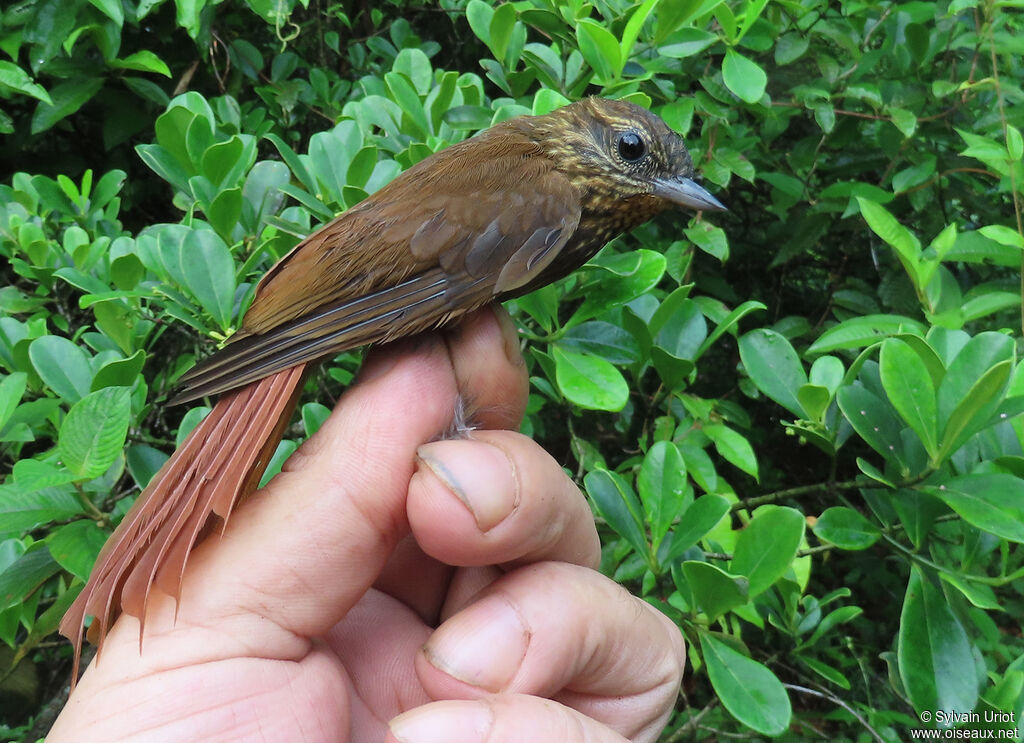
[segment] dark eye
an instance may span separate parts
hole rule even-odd
[[[636,162],[643,158],[647,150],[644,140],[636,132],[628,131],[619,135],[617,139],[617,146],[619,155],[627,162]]]

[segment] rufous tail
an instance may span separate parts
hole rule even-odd
[[[305,364],[299,364],[223,396],[152,479],[101,550],[87,584],[62,618],[59,630],[74,646],[72,689],[78,678],[86,615],[94,616],[87,638],[100,647],[115,619],[122,611],[140,619],[140,642],[149,595],[154,586],[178,599],[188,555],[203,533],[219,522],[222,528],[239,501],[255,490],[291,418],[304,378]]]

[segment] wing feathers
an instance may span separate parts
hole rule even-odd
[[[326,309],[272,329],[261,335],[243,337],[188,372],[181,381],[181,391],[171,402],[175,404],[229,390],[296,364],[317,359],[370,343],[389,340],[396,336],[435,326],[452,311],[451,287],[441,271],[436,269],[388,289]]]

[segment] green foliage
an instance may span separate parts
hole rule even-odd
[[[43,646],[110,527],[207,408],[167,409],[162,399],[194,358],[237,327],[262,272],[307,234],[433,152],[513,115],[544,112],[585,95],[623,97],[651,107],[686,138],[699,169],[732,210],[715,220],[671,214],[616,241],[570,278],[514,301],[533,384],[525,429],[575,470],[601,521],[605,570],[676,620],[690,643],[691,676],[664,740],[704,739],[707,729],[741,735],[798,736],[813,729],[838,740],[902,740],[926,710],[1002,710],[1024,720],[1024,668],[1017,621],[1022,609],[1024,512],[1024,373],[1020,365],[1024,92],[1020,89],[1022,16],[1010,4],[685,2],[658,0],[446,2],[444,23],[412,2],[371,9],[341,4],[316,13],[294,3],[177,3],[159,18],[154,5],[45,2],[13,5],[0,22],[0,123],[32,153],[126,101],[107,94],[123,83],[135,104],[117,131],[145,132],[126,155],[125,136],[104,139],[121,166],[94,180],[96,152],[75,150],[85,168],[48,176],[17,172],[0,190],[0,252],[8,262],[0,298],[0,449],[8,475],[0,487],[0,639],[37,664],[57,665],[62,651]],[[328,415],[323,403],[352,379],[358,357],[345,353],[310,381],[300,425],[289,431],[267,475]],[[174,97],[143,75],[186,74],[178,34],[204,51],[193,91]],[[172,32],[150,52],[139,42],[141,20]],[[154,216],[143,208],[150,193],[170,194],[175,211]]]

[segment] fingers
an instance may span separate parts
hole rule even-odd
[[[501,413],[506,420],[521,416],[525,398],[516,391],[506,400],[502,388],[518,389],[525,374],[514,342],[507,341],[492,311],[486,310],[469,317],[458,337],[446,342],[433,333],[395,344],[372,354],[358,383],[346,392],[330,419],[286,464],[282,473],[234,514],[223,537],[209,539],[195,553],[183,587],[178,624],[217,625],[233,640],[224,644],[223,654],[254,651],[236,644],[258,645],[256,653],[272,653],[265,633],[276,628],[301,638],[319,635],[335,624],[371,585],[397,543],[408,532],[405,504],[409,481],[415,471],[416,449],[448,430],[458,398],[468,398]],[[285,656],[303,652],[305,648],[283,642]],[[480,357],[471,361],[461,358],[469,353]]]
[[[443,701],[419,707],[392,720],[387,743],[520,743],[525,740],[534,743],[627,743],[624,738],[607,727],[571,709],[549,700],[521,695],[500,695],[473,701]]]
[[[495,305],[471,316],[445,334],[459,388],[471,424],[487,429],[518,429],[525,410],[529,392],[529,379],[521,353],[517,328],[505,309],[499,305]],[[495,364],[491,356],[500,346],[508,364]]]
[[[491,693],[517,693],[551,697],[599,721],[614,721],[616,731],[638,741],[654,740],[664,725],[677,694],[686,659],[680,631],[665,616],[599,573],[569,564],[548,562],[528,566],[503,576],[434,633],[417,658],[417,674],[431,698],[476,698]]]
[[[419,466],[409,485],[407,512],[413,536],[399,547],[375,586],[414,608],[427,621],[433,623],[442,607],[440,601],[447,597],[446,613],[456,609],[504,571],[497,569],[458,572],[453,578],[450,566],[487,566],[552,560],[596,567],[600,558],[600,545],[590,509],[580,491],[549,454],[529,438],[510,431],[477,431],[468,432],[467,438],[426,443],[417,450]]]
[[[410,483],[407,512],[416,540],[428,554],[448,564],[466,566],[558,560],[596,568],[600,558],[600,546],[590,509],[578,488],[549,454],[528,437],[508,431],[473,431],[467,439],[432,442],[418,448],[419,466]]]

